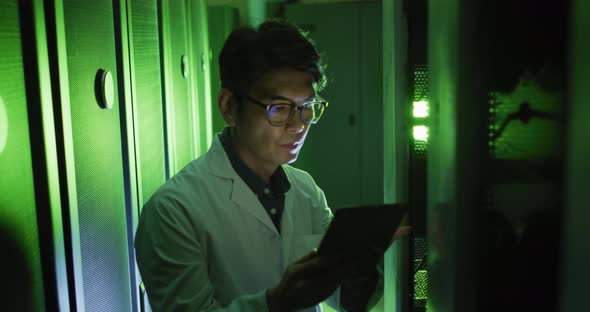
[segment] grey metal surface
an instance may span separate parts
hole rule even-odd
[[[23,60],[18,1],[2,1],[0,5],[0,77],[0,138],[1,142],[0,151],[0,230],[2,234],[2,245],[5,261],[1,270],[4,279],[3,298],[7,299],[2,306],[8,309],[29,308],[33,311],[45,311],[43,288],[43,279],[41,267],[41,257],[36,207],[33,160],[31,141],[30,118],[28,110],[25,83],[25,72]],[[32,131],[40,130],[40,127],[32,127]]]
[[[121,99],[117,97],[111,110],[101,110],[97,103],[93,86],[96,69],[103,68],[117,72],[115,37],[113,2],[107,1],[78,2],[65,0],[63,5],[64,42],[67,62],[59,65],[67,67],[67,79],[59,82],[69,86],[67,108],[63,108],[65,112],[70,112],[71,124],[71,132],[63,134],[72,139],[73,158],[66,159],[74,169],[75,181],[67,181],[75,184],[75,204],[70,207],[75,276],[79,298],[77,310],[90,311],[131,311],[130,280],[124,182],[121,121],[120,112]],[[121,78],[114,75],[115,87]]]
[[[566,195],[566,207],[564,215],[563,247],[561,293],[561,311],[569,312],[586,310],[588,306],[587,297],[588,284],[590,280],[590,271],[588,267],[590,260],[590,250],[587,245],[590,240],[590,229],[587,224],[590,219],[590,210],[588,210],[588,201],[587,180],[590,175],[590,146],[587,127],[590,116],[590,90],[587,85],[590,80],[590,62],[588,34],[590,30],[590,2],[583,0],[575,0],[573,4],[571,24],[572,42],[570,57],[572,58],[570,79],[571,83],[570,103],[571,107],[570,114],[568,149],[567,159],[569,163],[566,172],[566,182],[569,189]]]
[[[182,56],[188,54],[188,40],[189,30],[187,26],[187,15],[185,2],[181,4],[175,1],[167,0],[160,2],[161,8],[161,31],[163,67],[162,69],[165,94],[164,102],[166,114],[167,140],[170,162],[170,176],[179,171],[192,160],[194,155],[193,120],[193,100],[190,93],[189,80],[183,77],[181,65]]]
[[[440,312],[452,311],[459,312],[476,311],[476,255],[477,240],[476,229],[481,186],[482,153],[486,151],[485,120],[486,95],[478,84],[478,75],[474,51],[476,40],[467,29],[475,25],[474,14],[477,4],[463,0],[429,1],[428,32],[430,96],[431,102],[430,118],[431,122],[429,142],[427,227],[428,235],[429,310]]]
[[[158,22],[157,0],[145,0],[143,1],[130,1],[129,23],[130,41],[131,81],[137,128],[137,154],[140,197],[140,206],[151,197],[151,195],[166,181],[165,141],[163,99],[163,93],[161,79],[161,75]]]

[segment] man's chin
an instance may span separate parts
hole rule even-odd
[[[294,154],[289,154],[289,156],[284,158],[283,164],[290,164],[294,163],[297,159],[298,157],[298,153]]]
[[[300,149],[295,150],[297,151],[290,151],[285,153],[284,151],[280,154],[278,155],[281,155],[280,163],[283,164],[290,164],[294,163],[297,159],[299,154]]]

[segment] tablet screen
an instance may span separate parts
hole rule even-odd
[[[347,208],[343,208],[336,210],[334,217],[320,244],[318,251],[318,255],[335,255],[372,258],[381,256],[388,248],[394,234],[407,212],[407,205],[403,204],[384,204],[382,205],[362,206]]]

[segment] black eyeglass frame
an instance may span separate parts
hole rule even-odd
[[[284,125],[290,121],[295,116],[295,111],[299,111],[299,116],[301,121],[306,125],[312,124],[316,124],[319,120],[323,114],[329,103],[324,99],[318,96],[315,97],[321,100],[315,99],[307,102],[300,106],[292,101],[285,99],[287,101],[291,101],[290,105],[292,108],[290,111],[289,117],[284,121],[280,123],[273,123],[270,119],[270,111],[273,107],[287,105],[285,104],[266,104],[259,101],[247,95],[239,96],[237,98],[244,98],[249,101],[259,106],[267,111],[267,121],[273,126],[280,126]],[[313,104],[317,104],[318,103],[324,106],[319,117],[315,121],[305,122],[303,119],[303,108],[307,107]]]

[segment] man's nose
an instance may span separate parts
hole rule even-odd
[[[295,113],[293,117],[287,124],[287,129],[289,132],[296,133],[300,133],[304,131],[307,125],[306,124],[302,122],[300,113],[299,111],[295,111]]]

